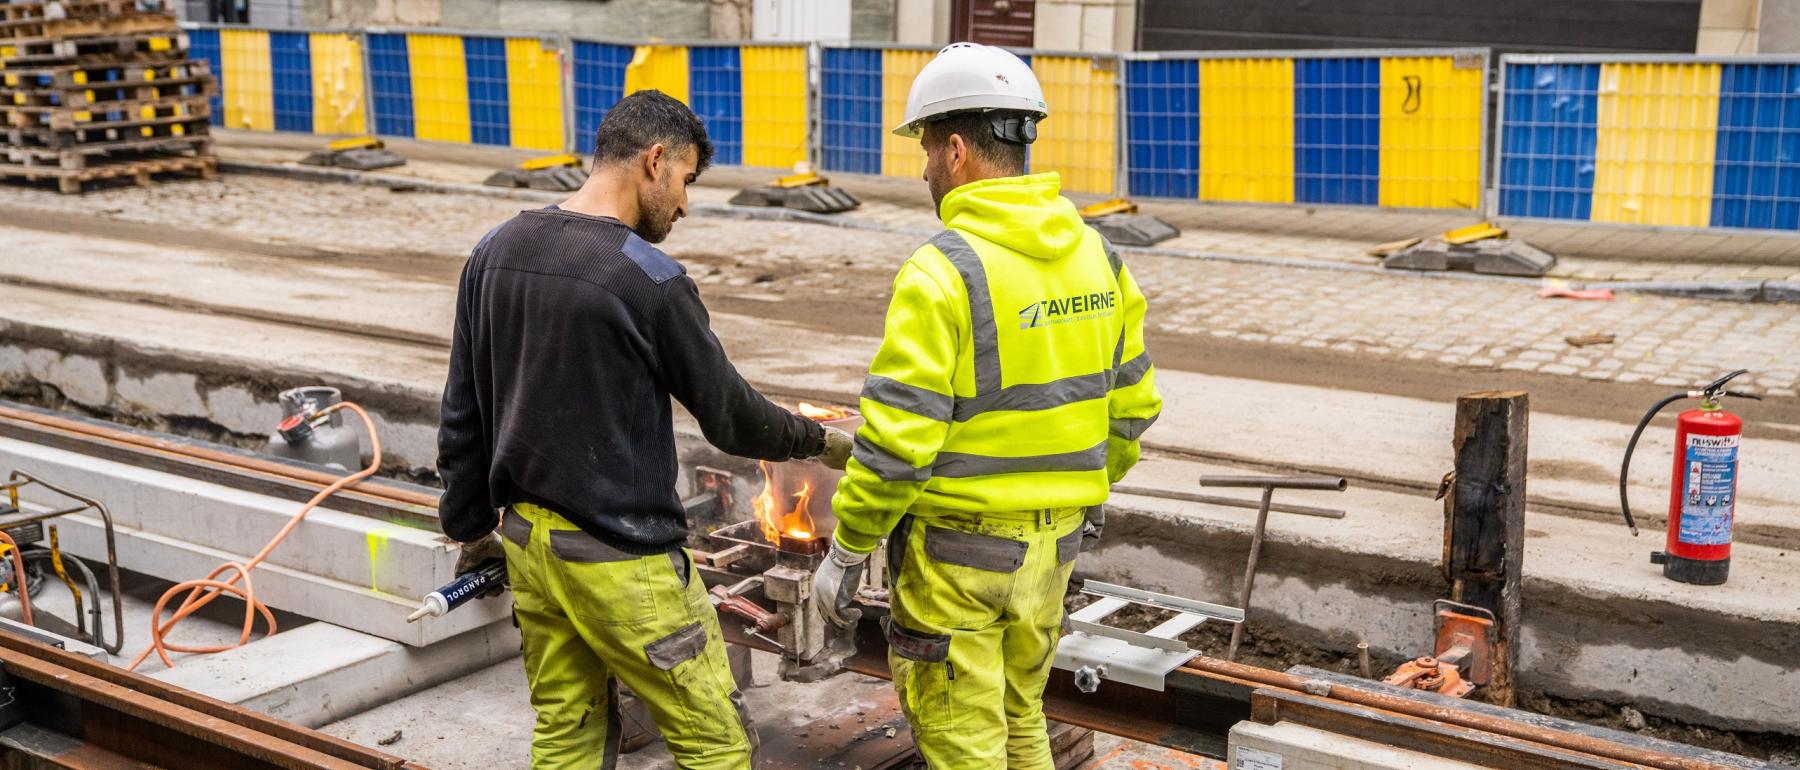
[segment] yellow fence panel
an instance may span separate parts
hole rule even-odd
[[[462,40],[458,36],[430,34],[408,34],[408,59],[412,83],[412,100],[415,116],[415,136],[420,139],[464,143],[471,142],[466,65]]]
[[[624,90],[626,95],[642,90],[656,89],[685,103],[689,103],[689,72],[688,49],[684,46],[636,46],[632,60],[626,68]]]
[[[225,127],[266,131],[274,131],[273,89],[268,32],[261,30],[225,29],[220,34],[222,81],[224,85],[222,97],[225,110]]]
[[[1061,173],[1063,189],[1074,192],[1111,193],[1115,186],[1118,97],[1116,60],[1106,60],[1105,64],[1090,57],[1034,56],[1030,64],[1043,88],[1050,115],[1038,128],[1039,137],[1030,150],[1032,171],[1053,170]]]
[[[362,51],[359,39],[355,35],[336,33],[312,33],[309,40],[313,95],[313,132],[320,134],[360,134],[366,132],[366,101]]]
[[[1276,202],[1292,202],[1294,173],[1294,110],[1293,61],[1288,59],[1232,59],[1200,61],[1200,172],[1199,197],[1206,200]]]
[[[1379,205],[1398,207],[1475,208],[1479,200],[1481,151],[1483,139],[1482,108],[1486,96],[1482,68],[1474,66],[1458,67],[1452,57],[1402,57],[1381,60],[1380,91],[1381,103]]]
[[[740,50],[743,120],[743,165],[756,167],[789,168],[806,159],[807,125],[807,49],[799,47],[744,46]]]
[[[925,165],[925,155],[918,141],[893,135],[890,131],[904,120],[907,97],[911,86],[918,73],[936,53],[931,51],[899,50],[883,50],[882,55],[882,81],[881,170],[883,175],[917,178],[922,176]]]
[[[1599,80],[1596,161],[1591,220],[1604,222],[1705,227],[1710,221],[1721,70],[1718,64],[1656,63],[1613,64],[1602,64]]]
[[[565,145],[562,64],[558,50],[535,38],[508,38],[506,42],[509,122],[512,147],[560,152]]]

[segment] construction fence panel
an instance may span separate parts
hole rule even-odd
[[[805,45],[755,44],[634,44],[577,39],[572,42],[575,103],[575,149],[586,154],[594,150],[595,133],[607,110],[623,96],[643,90],[655,89],[689,105],[701,119],[715,148],[714,164],[789,169],[808,157],[808,49]]]
[[[923,173],[926,158],[917,140],[894,135],[891,131],[903,121],[911,82],[938,49],[925,47],[874,47],[850,45],[821,48],[819,109],[820,163],[823,170],[918,179]],[[1117,187],[1119,59],[1111,55],[1075,54],[1022,50],[1017,52],[1036,72],[1050,107],[1050,117],[1039,125],[1039,139],[1031,146],[1029,165],[1031,172],[1056,171],[1062,176],[1065,190],[1110,195]]]
[[[1508,55],[1502,58],[1502,104],[1497,147],[1498,216],[1687,228],[1727,228],[1793,231],[1800,228],[1800,60],[1778,57]]]
[[[280,30],[233,27],[189,28],[188,32],[190,57],[207,61],[219,84],[211,105],[211,124],[223,127],[257,131],[283,131],[328,134],[352,134],[366,132],[367,102],[364,85],[361,32]]]
[[[556,38],[510,37],[429,32],[380,31],[367,33],[367,61],[371,111],[377,134],[443,142],[480,144],[555,152],[566,148],[564,48]]]
[[[1479,209],[1482,202],[1488,53],[1482,49],[1127,54],[1124,58],[1125,186],[1130,195],[1237,202],[1328,204],[1400,208]]]

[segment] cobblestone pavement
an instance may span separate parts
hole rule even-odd
[[[1144,210],[1178,225],[1183,234],[1160,247],[1282,260],[1331,261],[1364,266],[1379,263],[1365,252],[1370,245],[1440,232],[1481,221],[1474,212],[1395,211],[1350,207],[1306,207],[1161,201],[1144,201]],[[1550,275],[1571,281],[1693,281],[1800,280],[1800,234],[1766,236],[1699,231],[1648,232],[1640,229],[1545,222],[1513,223],[1513,234],[1560,255]],[[920,180],[837,175],[833,181],[863,197],[864,205],[847,216],[892,227],[929,230],[938,227]],[[478,185],[495,167],[511,162],[519,152],[490,149],[453,148],[402,141],[395,145],[412,160],[390,172],[431,180]],[[225,132],[218,152],[226,159],[265,163],[290,162],[313,143],[305,137]],[[736,187],[764,181],[767,172],[720,168],[707,172],[695,194],[696,202],[725,203]]]
[[[1151,301],[1151,326],[1165,334],[1191,337],[1198,345],[1214,339],[1319,350],[1349,356],[1676,386],[1702,383],[1734,367],[1753,370],[1743,385],[1772,397],[1793,398],[1800,389],[1800,305],[1721,302],[1629,295],[1610,301],[1543,299],[1532,284],[1428,279],[1354,271],[1310,269],[1137,254],[1129,261]],[[126,188],[78,197],[0,186],[0,208],[105,217],[350,254],[422,254],[443,259],[447,276],[484,231],[531,203],[470,195],[393,192],[380,188],[231,175],[224,182],[167,184],[147,189]],[[844,229],[805,224],[694,217],[679,224],[666,246],[711,293],[775,300],[818,295],[845,301],[874,316],[884,308],[893,271],[923,238],[915,234]],[[1615,343],[1576,347],[1566,339],[1578,335],[1614,335]],[[723,192],[708,188],[696,193],[696,201],[723,198]]]

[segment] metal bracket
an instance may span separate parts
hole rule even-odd
[[[1199,654],[1177,638],[1211,619],[1235,624],[1243,622],[1244,612],[1240,609],[1090,580],[1083,583],[1082,592],[1099,598],[1068,616],[1067,623],[1071,633],[1060,641],[1053,666],[1074,673],[1078,689],[1092,693],[1102,680],[1111,680],[1154,691],[1163,691],[1166,675]],[[1145,633],[1103,624],[1104,619],[1132,604],[1178,613]]]

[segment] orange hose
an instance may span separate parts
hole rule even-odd
[[[34,625],[28,590],[25,566],[23,562],[21,550],[14,540],[4,532],[0,532],[0,544],[7,545],[14,565],[14,581],[17,586],[21,605],[21,617],[25,625]]]
[[[315,494],[255,556],[245,563],[229,562],[220,565],[202,579],[181,582],[168,589],[158,601],[151,619],[151,645],[143,650],[126,668],[133,671],[154,651],[167,668],[176,665],[168,652],[199,653],[223,652],[246,644],[254,631],[255,619],[259,613],[265,622],[267,636],[276,633],[276,621],[270,609],[256,598],[251,574],[305,518],[311,510],[335,493],[373,475],[381,466],[382,454],[380,440],[372,420],[362,408],[351,402],[341,402],[321,410],[322,416],[344,408],[355,412],[362,420],[372,445],[372,458],[368,466],[331,484]],[[245,602],[245,615],[239,640],[233,644],[210,646],[172,644],[165,638],[178,622],[225,593],[233,594]],[[183,592],[187,595],[168,619],[164,622],[161,615],[169,602]],[[228,580],[218,580],[219,575],[228,571],[234,572]]]

